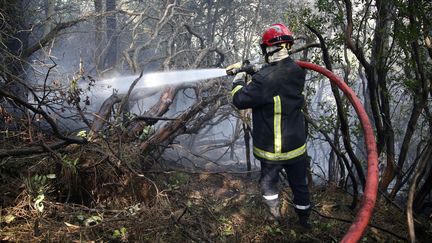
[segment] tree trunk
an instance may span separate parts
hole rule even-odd
[[[95,64],[98,71],[99,71],[103,69],[103,45],[103,36],[102,32],[103,28],[103,17],[101,16],[103,9],[102,0],[94,0],[95,14],[97,15],[94,22],[95,28],[95,54],[94,52]]]
[[[370,90],[370,94],[377,94],[374,101],[371,96],[372,109],[377,108],[378,101],[381,105],[379,112],[380,118],[382,122],[382,133],[378,133],[379,140],[378,147],[379,152],[385,147],[387,160],[385,169],[380,186],[382,191],[386,191],[389,184],[392,180],[394,176],[396,168],[395,169],[394,133],[391,120],[390,111],[390,95],[387,88],[386,81],[388,69],[387,65],[389,45],[389,35],[390,25],[389,18],[391,3],[387,0],[380,0],[376,2],[377,13],[377,17],[371,56],[371,71],[370,69],[368,80],[371,79],[369,85],[373,84],[374,90]]]
[[[382,189],[386,189],[391,180],[397,175],[397,179],[396,184],[391,193],[391,197],[395,197],[397,193],[397,189],[401,187],[401,183],[403,178],[403,170],[405,162],[412,136],[413,136],[418,119],[421,113],[427,104],[429,86],[430,86],[427,75],[424,69],[424,64],[428,62],[425,57],[421,54],[421,47],[420,47],[417,39],[413,39],[410,44],[411,48],[411,55],[413,66],[413,71],[415,75],[415,78],[419,85],[417,85],[413,93],[414,99],[412,112],[406,130],[403,142],[401,148],[397,168],[392,168],[392,171],[385,171],[385,176],[383,180],[386,184],[382,183]],[[387,156],[394,160],[394,138],[393,131],[391,128],[390,118],[388,118],[389,122],[384,123],[390,127],[388,134],[388,142],[393,142],[391,145],[387,142]],[[410,21],[409,24],[411,28],[418,28],[421,24],[416,20],[418,19],[411,12],[408,17]],[[383,102],[384,112],[389,117],[389,112],[388,102]],[[414,10],[414,1],[409,0],[409,6]],[[384,85],[382,88],[384,94],[388,93]]]
[[[413,205],[413,209],[416,211],[414,212],[420,213],[420,212],[423,207],[424,202],[427,196],[431,193],[432,189],[432,167],[429,171],[427,176],[423,184],[420,188],[416,194],[414,198]]]
[[[242,124],[244,133],[244,138],[246,150],[246,159],[247,171],[251,171],[251,167],[250,150],[250,140],[251,128],[245,123]],[[250,174],[247,175],[250,176]]]
[[[110,69],[115,67],[117,61],[118,55],[118,37],[116,32],[117,26],[116,14],[111,14],[106,17],[106,35],[108,42],[108,48],[106,52],[105,61],[105,66],[104,64],[105,69]],[[116,0],[106,0],[106,11],[108,12],[115,11],[116,9]]]
[[[4,3],[0,3],[7,22],[7,31],[10,33],[2,41],[7,52],[2,55],[3,72],[2,76],[5,80],[5,84],[2,88],[23,100],[27,101],[28,93],[28,89],[23,82],[26,80],[25,68],[26,64],[26,57],[21,54],[28,48],[29,33],[25,18],[26,14],[27,14],[24,8],[25,1],[20,0]],[[24,116],[24,112],[12,102],[6,101],[5,109],[13,116],[16,121]]]
[[[331,83],[331,88],[335,99],[337,110],[338,117],[340,124],[340,128],[342,135],[344,146],[347,152],[357,171],[360,181],[362,187],[364,188],[366,182],[364,172],[360,162],[355,155],[352,147],[347,116],[345,110],[344,112],[343,103],[339,91],[339,90],[335,84]],[[323,60],[327,69],[332,71],[332,67],[329,53],[325,43],[324,39],[320,33],[311,27],[307,26],[320,40],[321,48],[323,52]],[[334,139],[339,139],[338,137]]]
[[[414,222],[413,211],[413,204],[414,196],[417,186],[419,179],[423,173],[428,163],[431,159],[432,155],[432,150],[430,145],[424,154],[424,155],[417,167],[416,170],[415,174],[410,185],[409,190],[407,204],[407,211],[406,209],[408,227],[409,231],[410,241],[414,243],[415,241],[416,243],[415,236]]]
[[[48,34],[52,29],[53,27],[53,20],[55,11],[54,9],[55,5],[55,1],[53,0],[45,0],[45,4],[46,20],[44,32],[44,35]]]

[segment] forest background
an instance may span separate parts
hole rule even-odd
[[[413,240],[414,235],[430,235],[432,206],[432,116],[431,112],[432,76],[432,2],[424,0],[319,0],[314,1],[250,0],[166,0],[162,1],[140,0],[15,0],[0,2],[0,167],[1,239],[16,241],[26,239],[76,239],[77,235],[86,239],[149,240],[167,240],[182,236],[189,241],[250,240],[248,231],[235,231],[241,224],[224,215],[198,229],[196,224],[181,223],[179,218],[200,214],[191,210],[190,198],[180,206],[174,202],[176,197],[162,191],[201,190],[190,183],[198,175],[236,175],[245,183],[254,181],[260,166],[250,153],[250,119],[246,113],[236,110],[230,103],[231,79],[224,77],[153,88],[136,88],[127,92],[141,74],[163,71],[222,68],[239,61],[260,57],[259,42],[264,28],[274,23],[285,23],[295,33],[295,44],[291,52],[294,59],[308,61],[325,67],[341,77],[353,89],[364,104],[374,129],[379,157],[379,202],[382,208],[393,207],[402,218],[398,240]],[[362,129],[353,108],[341,92],[324,77],[309,71],[305,91],[306,104],[304,108],[308,123],[311,188],[332,188],[347,198],[348,209],[342,215],[355,213],[364,188],[367,165]],[[159,234],[157,227],[137,232],[130,223],[115,224],[106,218],[130,211],[142,216],[157,215],[159,220],[168,215],[176,215],[177,234]],[[268,239],[286,239],[300,235],[266,226],[256,234],[266,232]],[[327,233],[329,239],[339,239],[343,231]],[[308,236],[319,242],[322,230]],[[113,87],[101,87],[97,84],[113,81]],[[16,231],[25,224],[27,230]],[[232,180],[224,178],[221,183]],[[61,226],[53,223],[63,221]]]

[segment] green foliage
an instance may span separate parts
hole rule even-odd
[[[288,13],[285,16],[285,24],[290,27],[290,31],[291,30],[295,33],[303,33],[306,29],[304,25],[304,24],[308,22],[309,19],[311,19],[310,16],[312,15],[312,11],[310,8],[306,7],[301,7],[298,9],[296,9],[297,13],[295,18],[293,18],[293,15]]]
[[[67,155],[63,155],[62,157],[61,155],[61,161],[63,165],[70,169],[75,173],[76,173],[77,169],[78,161],[79,163],[79,158],[71,159],[68,158]]]
[[[115,239],[125,238],[127,231],[125,227],[121,227],[120,229],[115,229],[113,233],[112,238]]]
[[[190,175],[186,173],[184,173],[178,172],[180,173],[175,173],[174,177],[172,178],[177,184],[181,184],[183,185],[187,184],[187,183],[190,179]]]
[[[328,230],[332,228],[333,226],[334,225],[330,222],[326,223],[324,223],[320,226],[325,230]]]
[[[154,134],[155,130],[153,126],[151,125],[149,125],[144,127],[142,132],[139,138],[142,142],[143,141],[147,140],[150,136]]]
[[[352,135],[353,136],[357,137],[362,136],[363,130],[361,124],[358,119],[348,126],[350,127],[350,131]]]
[[[233,224],[229,219],[223,216],[220,216],[218,220],[221,224],[220,228],[219,229],[222,236],[227,236],[234,235],[234,231]]]
[[[269,235],[274,236],[279,235],[283,235],[283,230],[282,232],[281,228],[276,225],[268,225],[267,224],[266,229],[269,234]]]
[[[87,227],[96,225],[104,221],[102,215],[93,215],[87,216],[87,217],[81,214],[76,216],[79,221],[79,223]]]
[[[171,190],[177,190],[182,186],[186,185],[189,181],[191,176],[186,173],[183,173],[179,172],[174,174],[170,177],[170,178],[167,185]]]
[[[34,206],[38,211],[42,213],[44,209],[44,206],[43,202],[45,198],[44,194],[40,194],[33,200],[34,202]]]
[[[297,232],[296,234],[296,230],[295,232],[292,228],[289,232],[290,232],[291,237],[296,238],[298,237]]]
[[[25,179],[25,183],[30,193],[34,196],[33,203],[34,208],[36,208],[41,214],[44,210],[44,206],[43,202],[45,199],[45,194],[49,191],[50,187],[50,180],[52,180],[56,178],[55,174],[50,174],[42,175],[36,174],[29,179]]]
[[[49,180],[55,179],[56,178],[55,174],[51,174],[43,175],[36,174],[27,181],[27,186],[33,194],[43,194],[48,190],[49,186]]]
[[[77,134],[78,137],[81,137],[86,138],[88,134],[87,135],[87,131],[83,130],[81,132],[80,130]]]
[[[335,1],[327,0],[319,0],[315,2],[315,6],[321,13],[316,15],[325,16],[320,19],[321,24],[324,23],[333,23],[335,27],[336,26],[339,25],[343,23],[344,13],[337,8],[338,10],[339,11],[335,11]]]
[[[83,92],[83,90],[78,86],[78,82],[77,78],[75,78],[70,81],[70,85],[68,91],[67,89],[67,93],[66,102],[67,100],[68,104],[79,105],[79,104],[81,100],[81,95]]]
[[[323,111],[327,111],[327,115],[320,112],[319,115],[318,123],[323,131],[330,133],[334,130],[336,123],[335,121],[337,120],[336,113],[336,106],[333,104],[329,104],[331,103],[325,101],[318,104],[318,110]]]
[[[334,10],[334,5],[333,1],[325,0],[318,0],[317,2],[316,0],[315,6],[319,11],[324,12],[333,12]]]
[[[128,213],[133,216],[134,215],[135,215],[141,210],[141,206],[140,208],[141,204],[139,203],[134,205],[133,205],[127,208]]]
[[[408,91],[414,94],[418,91],[421,84],[420,84],[419,80],[415,79],[405,79],[401,81],[404,83],[403,84]]]

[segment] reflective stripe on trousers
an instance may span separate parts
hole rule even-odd
[[[278,194],[273,194],[275,195],[263,195],[264,199],[267,200],[273,200],[278,199]]]
[[[310,208],[310,204],[306,205],[307,206],[294,204],[294,207],[297,209],[302,210],[306,210]]]

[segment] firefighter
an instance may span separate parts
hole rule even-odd
[[[265,30],[262,36],[261,49],[267,64],[254,74],[250,83],[245,83],[246,72],[240,72],[235,76],[231,93],[233,97],[233,104],[239,109],[252,109],[253,132],[252,130],[254,156],[261,162],[261,174],[259,183],[264,202],[268,207],[273,219],[280,220],[279,197],[279,172],[284,169],[294,196],[294,208],[299,218],[299,224],[306,229],[312,229],[308,220],[311,208],[310,199],[306,176],[307,169],[306,138],[306,131],[302,107],[304,103],[304,98],[302,94],[305,82],[306,71],[298,66],[289,55],[289,51],[294,42],[293,36],[290,30],[283,24],[274,24]]]

